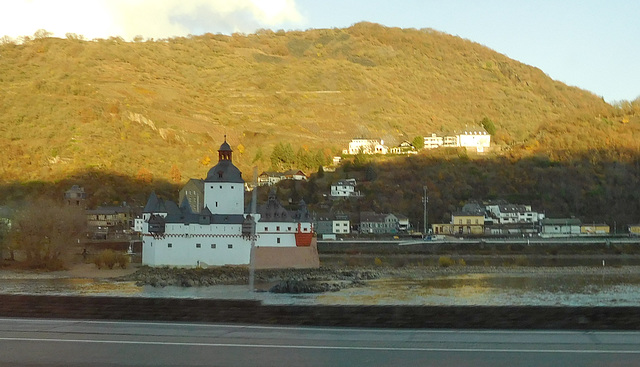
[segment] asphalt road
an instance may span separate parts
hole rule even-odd
[[[222,325],[191,323],[147,322],[127,322],[0,318],[0,366],[34,367],[39,366],[94,366],[101,367],[134,366],[417,366],[640,366],[640,332],[570,331],[440,330],[413,330]]]

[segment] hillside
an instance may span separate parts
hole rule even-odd
[[[75,173],[95,170],[144,179],[150,177],[175,181],[204,176],[225,133],[236,152],[236,163],[247,173],[254,164],[264,171],[270,167],[269,157],[276,143],[290,143],[294,150],[326,158],[340,152],[351,138],[362,136],[380,138],[391,144],[436,132],[459,130],[488,116],[498,128],[494,139],[502,152],[523,148],[530,151],[553,150],[567,151],[577,140],[583,149],[620,145],[638,151],[638,105],[614,108],[589,92],[551,80],[543,71],[510,59],[477,43],[431,30],[389,28],[361,22],[349,28],[283,32],[262,31],[249,35],[211,35],[129,43],[117,38],[86,41],[76,36],[69,39],[36,38],[19,45],[11,43],[0,44],[0,143],[4,149],[0,159],[0,179],[5,182],[56,181]],[[587,137],[607,136],[606,142]]]

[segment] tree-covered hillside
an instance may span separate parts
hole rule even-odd
[[[574,143],[593,145],[580,136],[590,137],[593,131],[609,137],[609,144],[617,144],[617,138],[634,139],[638,116],[631,115],[628,132],[608,134],[622,124],[624,111],[612,107],[593,94],[552,80],[541,71],[510,59],[477,43],[431,30],[389,28],[362,22],[349,28],[283,32],[261,31],[251,35],[209,35],[125,43],[121,38],[86,40],[72,34],[66,39],[49,38],[44,31],[20,44],[6,42],[0,46],[0,143],[4,148],[0,161],[0,176],[4,181],[57,180],[87,169],[170,179],[204,176],[225,133],[236,152],[236,162],[246,172],[255,164],[263,171],[271,166],[271,154],[276,144],[290,143],[294,152],[325,158],[340,152],[353,137],[381,138],[391,144],[436,132],[459,130],[488,118],[496,125],[494,140],[502,149],[522,145],[535,150],[550,147],[572,148]]]

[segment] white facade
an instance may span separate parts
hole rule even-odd
[[[443,145],[443,137],[433,134],[430,136],[425,136],[424,139],[424,148],[427,149],[432,149],[437,148]]]
[[[212,214],[244,214],[244,183],[205,182],[205,194],[204,205],[209,209]]]
[[[354,155],[362,153],[363,154],[386,154],[389,152],[389,148],[384,145],[384,141],[380,140],[370,139],[352,139],[352,141],[350,142],[347,150],[343,151],[343,153]]]
[[[490,147],[490,140],[491,136],[484,130],[467,130],[457,135],[458,137],[458,142],[459,146],[464,147],[471,148],[475,148],[477,152],[483,152]]]
[[[545,218],[545,214],[532,211],[531,206],[527,205],[499,204],[486,205],[486,210],[490,212],[496,223],[500,224],[523,223],[537,223]]]
[[[306,207],[301,202],[301,209],[294,214],[285,210],[273,195],[265,207],[264,212],[252,215],[244,213],[244,181],[239,170],[231,163],[231,149],[225,140],[219,151],[219,163],[209,171],[204,183],[204,209],[198,213],[192,212],[189,202],[185,199],[179,208],[175,203],[158,199],[153,193],[143,211],[142,218],[135,224],[142,234],[143,243],[142,256],[142,264],[153,266],[185,266],[190,267],[210,265],[246,265],[250,263],[252,242],[258,247],[290,247],[309,246],[313,233],[313,229]]]
[[[334,219],[332,222],[332,233],[337,234],[346,234],[350,233],[350,221],[347,219],[338,220],[340,219]]]
[[[475,149],[478,152],[483,152],[489,148],[490,148],[491,135],[487,133],[484,129],[467,129],[465,131],[451,135],[439,136],[434,133],[429,136],[424,136],[424,149],[434,149],[440,147],[462,147]]]
[[[356,179],[347,179],[345,180],[341,180],[331,185],[331,197],[346,197],[357,196],[356,187]]]

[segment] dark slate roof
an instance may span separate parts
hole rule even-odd
[[[289,211],[285,209],[277,199],[275,193],[271,192],[269,196],[268,202],[257,210],[260,215],[260,222],[286,222],[293,221],[292,216]]]
[[[214,224],[242,224],[244,220],[244,216],[241,214],[235,214],[231,215],[225,214],[216,214],[211,216],[211,223]]]
[[[378,214],[374,212],[362,212],[360,222],[372,222],[376,223],[385,222],[385,220],[388,214]]]
[[[244,183],[240,170],[234,166],[232,162],[228,160],[220,160],[216,165],[209,170],[206,178],[204,182],[223,182]]]
[[[117,206],[101,206],[94,209],[86,210],[85,213],[88,214],[98,214],[96,215],[105,214],[129,213],[131,212],[131,208],[129,207]]]
[[[219,149],[219,151],[232,151],[232,150],[229,144],[227,142],[225,137],[225,141],[221,145]]]
[[[582,223],[580,219],[574,218],[546,218],[541,221],[542,226],[543,225],[581,225]]]
[[[164,207],[160,207],[160,201],[155,193],[156,192],[152,192],[149,197],[147,202],[143,210],[143,212],[147,213],[160,212],[165,212]]]
[[[183,200],[180,206],[181,211],[188,213],[193,213],[192,209],[186,196],[184,196]]]

